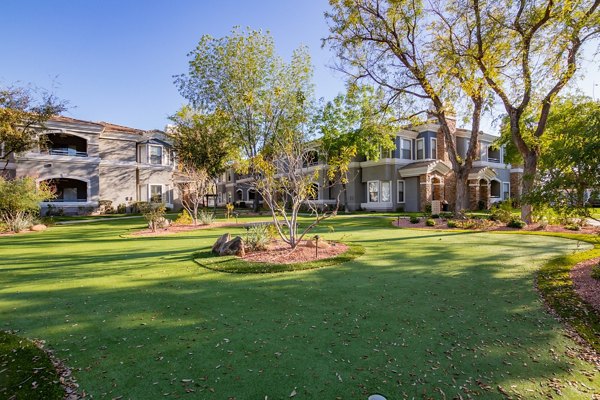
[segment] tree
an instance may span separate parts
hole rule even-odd
[[[422,1],[414,0],[395,1],[377,0],[329,0],[333,11],[326,13],[331,34],[324,40],[336,53],[340,61],[340,68],[354,80],[370,79],[389,93],[389,101],[404,105],[407,118],[415,116],[429,108],[439,121],[450,163],[456,176],[456,212],[468,208],[468,174],[478,154],[478,138],[481,118],[488,96],[485,81],[477,71],[475,63],[459,56],[468,50],[472,33],[470,19],[465,18],[463,9],[451,3],[434,2],[429,9],[425,8]],[[466,157],[458,155],[453,133],[455,126],[450,117],[454,112],[454,103],[461,100],[468,102],[466,108],[471,109],[471,135]]]
[[[529,194],[528,200],[531,204],[551,207],[563,216],[592,217],[587,200],[586,193],[600,190],[600,103],[584,97],[559,98],[555,103],[548,117],[546,133],[541,141],[540,149],[539,168],[535,187]]]
[[[215,113],[221,116],[221,126],[230,132],[235,146],[240,149],[242,161],[251,163],[276,134],[289,124],[291,110],[295,107],[296,95],[308,97],[312,92],[311,79],[312,71],[307,50],[302,47],[294,51],[291,62],[288,64],[275,54],[273,38],[269,34],[250,30],[243,32],[235,28],[230,35],[222,38],[214,38],[208,35],[203,36],[195,49],[191,52],[188,73],[177,76],[176,83],[182,96],[187,99],[193,108],[207,114]],[[251,174],[259,176],[250,163],[245,169]],[[255,197],[254,208],[258,210],[259,198]]]
[[[320,139],[320,154],[324,156],[327,166],[327,179],[334,184],[342,186],[344,209],[348,211],[346,184],[354,178],[349,176],[349,163],[357,156],[363,156],[372,160],[378,160],[382,151],[388,151],[394,149],[393,133],[397,125],[391,109],[384,100],[384,93],[369,86],[348,85],[346,94],[340,94],[331,101],[326,103],[318,115],[317,125],[322,135]]]
[[[7,226],[9,230],[17,232],[32,225],[33,216],[37,214],[39,210],[39,203],[54,197],[54,192],[46,182],[40,182],[37,186],[34,179],[30,177],[8,180],[0,176],[0,218]]]
[[[220,113],[206,114],[195,113],[189,106],[185,106],[170,119],[176,124],[171,133],[174,148],[180,167],[181,177],[175,183],[181,195],[182,204],[192,218],[195,226],[198,222],[198,212],[205,199],[211,192],[215,193],[218,175],[226,170],[227,162],[234,156],[236,148],[232,142],[231,133],[226,129],[227,125]]]
[[[218,125],[221,130],[230,132],[233,145],[240,150],[236,165],[237,172],[251,175],[253,185],[270,210],[274,224],[282,240],[295,248],[303,236],[322,219],[318,213],[308,229],[298,234],[298,215],[301,205],[309,203],[313,177],[303,173],[299,167],[310,139],[309,125],[314,107],[311,62],[306,48],[301,47],[293,52],[290,62],[286,63],[275,54],[272,36],[258,31],[241,32],[235,28],[230,36],[217,39],[204,35],[195,50],[191,52],[188,73],[177,77],[176,82],[182,95],[189,101],[191,107],[201,113],[218,115]],[[260,198],[256,195],[254,207],[257,211]]]
[[[39,144],[38,134],[40,130],[45,128],[45,122],[53,116],[66,110],[66,103],[59,100],[51,94],[41,93],[41,99],[36,100],[36,93],[30,89],[19,87],[8,87],[0,90],[0,142],[4,147],[4,153],[0,159],[4,161],[3,171],[6,170],[11,155],[22,153],[32,149]]]
[[[469,11],[475,18],[475,40],[473,50],[466,56],[476,62],[486,81],[500,100],[507,113],[512,138],[523,159],[524,169],[522,192],[525,198],[534,189],[535,177],[541,152],[542,138],[546,130],[551,107],[557,95],[564,89],[575,74],[581,60],[584,45],[600,37],[600,0],[557,1],[553,0],[536,1],[520,0],[512,2],[498,2],[486,0],[474,0],[468,4]],[[522,219],[531,221],[532,205],[524,203],[522,207]],[[523,119],[528,116],[533,117],[534,125],[532,130],[525,130]]]

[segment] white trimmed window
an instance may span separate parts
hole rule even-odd
[[[163,148],[162,146],[154,145],[149,145],[148,151],[148,155],[149,163],[155,165],[162,165],[163,163]]]
[[[382,202],[386,203],[391,202],[391,181],[381,181],[380,185],[381,193],[381,202]]]
[[[416,158],[417,160],[421,160],[425,158],[424,140],[422,137],[421,139],[417,139],[416,144]]]
[[[437,139],[435,138],[431,138],[431,145],[430,149],[431,157],[429,158],[436,159],[437,159]]]
[[[369,181],[367,187],[368,185],[368,202],[370,203],[379,202],[379,181]]]
[[[158,203],[163,202],[163,196],[162,185],[155,185],[151,184],[150,186],[149,184],[149,200],[152,202]]]
[[[398,195],[397,200],[398,203],[405,203],[405,181],[403,180],[398,180],[397,183],[397,191]]]
[[[412,160],[412,141],[408,139],[400,138],[400,158],[403,159],[408,160]]]
[[[503,182],[503,199],[505,199],[505,200],[510,198],[510,182]]]

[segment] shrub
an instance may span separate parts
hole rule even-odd
[[[512,218],[506,225],[507,227],[521,229],[526,226],[526,223],[522,220],[518,218]]]
[[[457,228],[458,225],[456,221],[452,220],[448,220],[447,223],[447,227],[450,228]]]
[[[451,218],[453,214],[450,212],[443,212],[439,214],[440,217],[445,219],[449,219]]]
[[[425,206],[425,210],[423,211],[427,214],[430,214],[432,211],[432,205],[431,203],[427,203]]]
[[[432,227],[436,225],[436,224],[435,220],[430,218],[426,220],[426,225]]]
[[[438,214],[432,214],[431,217],[433,219],[439,219],[440,217],[440,215]]]
[[[138,202],[138,206],[145,219],[148,221],[150,229],[154,232],[158,226],[161,221],[165,219],[164,217],[166,210],[165,205],[161,203]]]
[[[6,224],[9,230],[17,232],[31,226],[34,217],[39,211],[39,202],[54,198],[54,193],[46,183],[40,182],[37,186],[34,179],[29,177],[19,179],[9,180],[0,177],[0,220]]]
[[[112,206],[112,200],[100,200],[98,204],[99,204],[99,209],[98,209],[100,214],[110,214],[114,212],[114,210]]]
[[[189,213],[186,209],[183,209],[179,215],[177,217],[174,223],[180,225],[191,225],[193,222],[193,220]]]
[[[581,229],[579,225],[575,224],[567,224],[569,225],[565,225],[565,228],[572,231],[579,231]]]
[[[599,263],[592,267],[591,273],[591,277],[597,280],[600,280],[600,263]]]
[[[264,224],[251,225],[248,231],[247,240],[246,240],[248,248],[253,251],[259,251],[266,250],[266,245],[270,242],[271,238],[271,234],[269,230],[270,225]]]
[[[215,220],[215,215],[214,213],[203,210],[201,210],[201,211],[198,218],[202,226],[203,225],[208,225],[212,224]]]
[[[507,224],[513,218],[512,211],[510,203],[506,202],[502,202],[501,204],[495,205],[492,208],[490,219],[493,221],[497,221]]]
[[[122,203],[117,206],[117,213],[121,214],[125,214],[127,209],[127,208],[126,204]]]
[[[404,212],[405,208],[404,205],[399,205],[396,209],[396,211],[400,213]]]
[[[411,216],[409,221],[411,222],[409,223],[416,224],[420,222],[420,218],[415,216]]]

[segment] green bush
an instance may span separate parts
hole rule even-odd
[[[28,177],[19,179],[7,180],[0,176],[0,221],[4,222],[11,231],[18,232],[31,226],[33,220],[39,211],[39,203],[45,200],[51,199],[55,196],[53,190],[44,181],[37,184],[33,178]]]
[[[593,278],[597,280],[600,280],[600,263],[598,263],[598,264],[592,267],[591,276]]]
[[[202,210],[199,215],[198,219],[202,225],[208,225],[212,224],[215,220],[216,218],[214,213],[203,210]]]
[[[565,225],[565,228],[572,231],[578,231],[582,228],[579,225],[575,224],[567,224],[569,225]]]
[[[493,221],[498,221],[506,224],[510,222],[513,217],[512,212],[511,204],[508,202],[503,202],[493,206],[491,211],[490,218]]]
[[[435,220],[430,218],[426,220],[426,225],[432,227],[436,225],[436,224]]]
[[[438,214],[432,214],[431,217],[433,219],[439,219],[440,217],[440,215]]]
[[[521,229],[526,226],[526,223],[522,220],[518,218],[512,218],[506,225],[507,227]]]
[[[447,227],[450,228],[457,228],[458,226],[457,222],[453,220],[448,220],[447,223]]]
[[[165,205],[161,203],[138,202],[138,206],[145,219],[148,221],[149,225],[154,233],[160,222],[164,220],[164,216],[166,211]]]
[[[246,242],[248,248],[253,251],[260,251],[265,250],[268,244],[272,238],[272,232],[270,228],[271,224],[257,224],[255,225],[251,225],[249,230]]]
[[[420,222],[420,218],[415,216],[411,216],[409,220],[411,224],[416,224]]]

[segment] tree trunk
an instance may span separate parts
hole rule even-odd
[[[528,196],[534,189],[535,177],[537,170],[538,156],[534,151],[530,151],[523,157],[524,161],[524,169],[522,181],[522,198],[524,198],[521,208],[521,219],[528,224],[532,222],[532,217],[533,207],[530,203]]]
[[[461,168],[459,171],[455,172],[456,180],[456,194],[455,209],[455,213],[460,213],[465,210],[469,208],[468,177],[468,170],[465,168]]]
[[[260,208],[259,201],[259,195],[258,191],[255,190],[255,196],[253,202],[253,212],[256,213],[258,212]]]
[[[347,190],[347,186],[344,182],[342,185],[342,187],[344,198],[344,212],[347,213],[349,212],[348,203]]]

